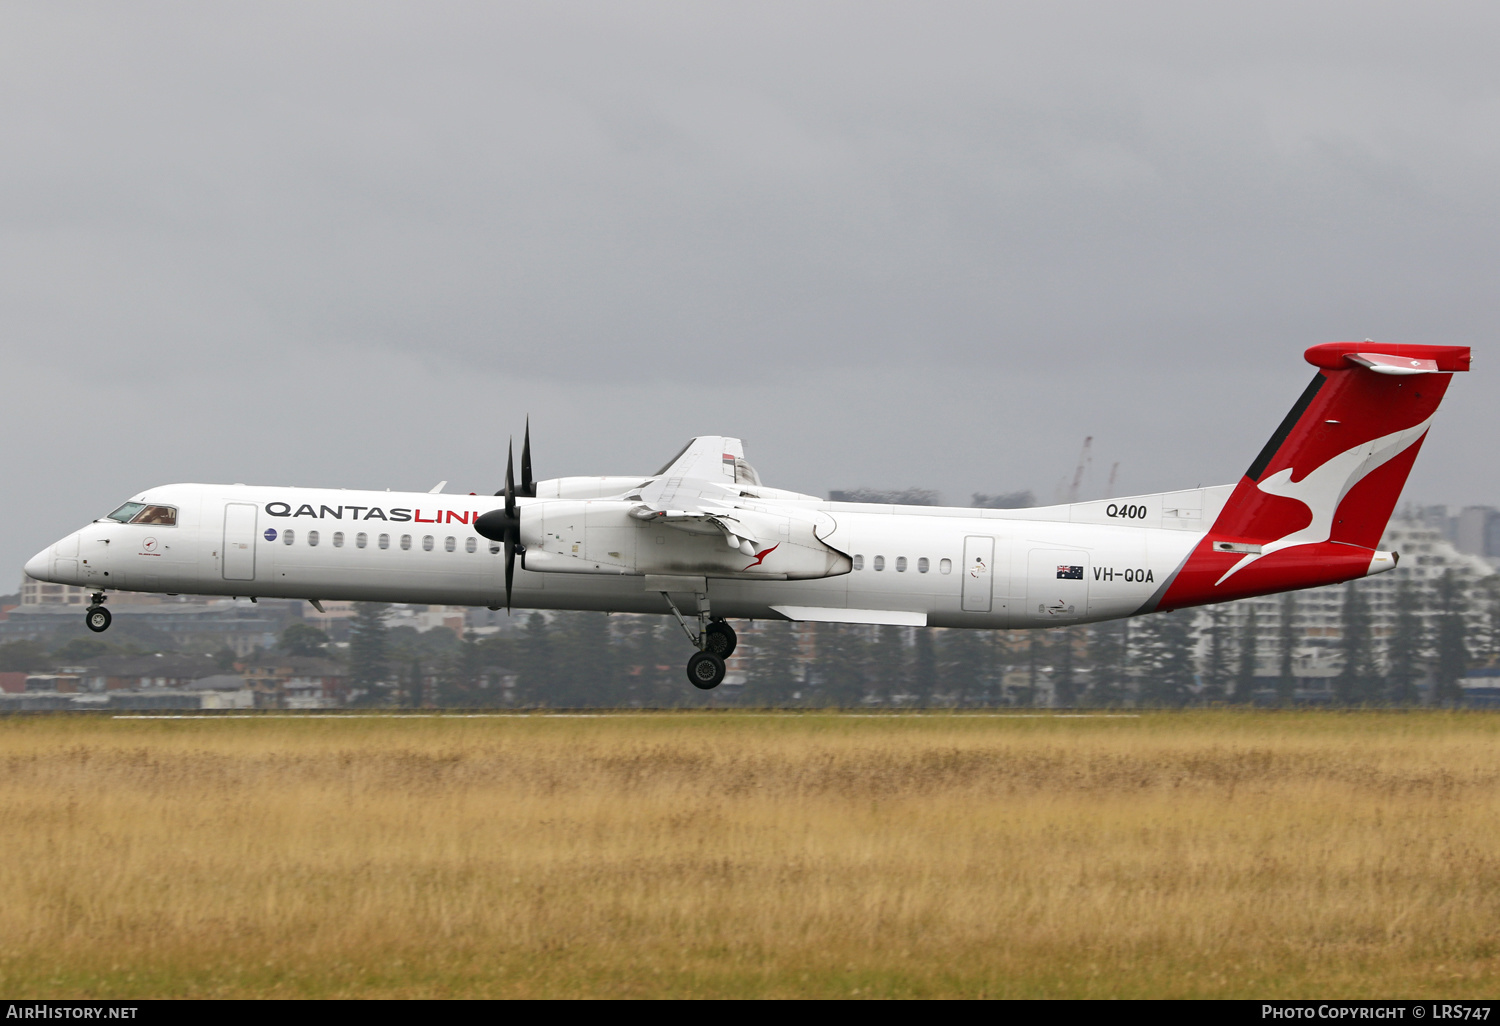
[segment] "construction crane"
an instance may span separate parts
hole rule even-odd
[[[1085,437],[1077,466],[1068,492],[1066,502],[1071,503],[1078,503],[1081,486],[1086,472],[1091,462],[1091,450],[1092,436]]]

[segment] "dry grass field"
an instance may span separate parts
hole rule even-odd
[[[1185,713],[1124,718],[708,713],[484,718],[254,718],[145,721],[55,717],[0,720],[0,992],[10,997],[205,996],[1486,996],[1500,983],[1500,717],[1478,714]]]

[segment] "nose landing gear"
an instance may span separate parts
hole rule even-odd
[[[701,690],[712,690],[723,682],[726,672],[725,661],[737,647],[737,635],[731,626],[721,618],[710,616],[708,597],[705,593],[697,595],[699,629],[694,631],[673,600],[669,592],[660,592],[697,651],[689,660],[686,669],[687,677],[693,686]]]
[[[90,605],[86,608],[85,623],[89,630],[96,633],[102,633],[110,627],[112,620],[110,612],[103,606],[106,596],[101,592],[94,592],[90,598]]]

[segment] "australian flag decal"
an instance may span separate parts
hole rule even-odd
[[[1058,565],[1057,570],[1056,579],[1069,580],[1083,580],[1083,567],[1075,565]]]

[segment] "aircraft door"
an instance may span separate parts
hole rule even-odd
[[[225,507],[222,555],[222,573],[225,580],[255,580],[256,531],[258,506],[246,503],[227,503]]]
[[[1073,622],[1081,619],[1087,614],[1088,582],[1090,560],[1087,552],[1080,550],[1046,549],[1031,549],[1028,562],[1026,615],[1022,619],[1035,626]]]
[[[993,584],[995,573],[994,557],[995,539],[990,536],[969,536],[965,538],[962,568],[962,611],[989,612],[992,608]]]

